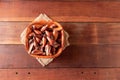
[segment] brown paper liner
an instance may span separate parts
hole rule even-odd
[[[62,32],[61,30],[62,36],[62,46],[55,55],[47,56],[37,55],[29,54],[34,57],[44,66],[51,62],[54,58],[59,56],[66,47],[70,45],[69,44],[68,40],[69,34],[65,31],[64,30],[60,24],[51,20],[51,19],[44,14],[40,14],[36,19],[32,21],[33,22],[29,25],[27,25],[29,26],[25,28],[25,29],[21,34],[21,42],[25,45],[27,52],[29,48],[28,49],[29,44],[28,43],[28,38],[27,40],[28,36],[28,32],[29,34],[31,32],[30,27],[32,24],[46,24],[48,22],[52,22],[58,26],[62,28]]]

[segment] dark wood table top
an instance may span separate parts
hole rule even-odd
[[[43,1],[35,0],[20,0],[10,1],[6,0],[4,1],[0,1],[0,80],[35,80],[39,79],[46,80],[67,80],[65,79],[72,80],[120,80],[120,2],[116,0],[104,1],[88,0],[82,1],[84,0],[59,0],[61,1],[53,0],[47,0]],[[20,39],[20,35],[21,33],[29,23],[37,17],[40,13],[44,13],[46,14],[54,20],[60,22],[63,27],[69,34],[70,36],[69,40],[71,45],[64,50],[62,54],[46,67],[42,67],[37,61],[37,60],[30,56],[29,56],[25,50],[24,45],[21,44]]]

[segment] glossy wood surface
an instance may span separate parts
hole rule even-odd
[[[86,44],[84,45],[91,44],[120,44],[120,37],[119,39],[120,33],[120,23],[69,23],[71,22],[67,23],[63,22],[65,23],[61,23],[61,24],[63,27],[69,34],[70,35],[69,40],[71,45],[77,45]],[[1,29],[0,30],[0,34],[1,36],[0,40],[0,44],[21,44],[20,39],[20,35],[25,28],[30,22],[0,22]]]
[[[55,69],[57,68],[51,69],[46,68],[42,69],[11,69],[13,70],[9,69],[0,69],[1,74],[0,72],[0,74],[1,80],[7,80],[9,78],[11,80],[34,80],[38,79],[47,80],[65,80],[67,79],[72,80],[76,79],[74,80],[109,80],[107,79],[112,80],[119,80],[120,78],[120,69],[118,68],[111,68],[107,69],[106,67],[106,69],[102,68],[59,68]]]
[[[83,2],[79,1],[52,1],[54,2],[48,1],[32,1],[34,0],[29,1],[29,0],[24,1],[18,0],[14,0],[16,1],[4,1],[0,3],[0,21],[31,21],[41,13],[45,13],[53,19],[53,20],[61,22],[120,22],[120,7],[119,9],[120,2],[118,1],[98,1],[86,2],[88,1]]]
[[[83,0],[48,0],[44,0],[46,1],[40,0],[17,0],[11,1],[7,0],[3,0],[1,1],[0,2],[0,80],[42,80],[67,80],[65,79],[72,80],[120,80],[120,25],[120,4],[119,0]],[[70,36],[69,40],[71,45],[64,50],[62,54],[46,67],[42,67],[37,61],[37,60],[30,56],[26,52],[23,44],[21,44],[20,39],[20,35],[21,33],[33,19],[37,17],[40,13],[45,13],[51,18],[56,21],[58,21],[69,34]]]
[[[71,68],[87,67],[93,67],[91,68],[99,67],[97,68],[102,67],[109,68],[116,67],[120,67],[120,62],[119,64],[120,58],[119,59],[120,54],[119,53],[120,45],[83,45],[77,46],[71,45],[73,46],[70,46],[63,51],[63,53],[50,64],[47,66],[46,67],[56,68],[60,68],[64,67]],[[23,45],[0,45],[0,64],[0,68],[18,68],[39,68],[43,67],[37,62],[37,60],[27,54],[25,50]]]

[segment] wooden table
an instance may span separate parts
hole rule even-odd
[[[116,0],[104,1],[87,0],[83,2],[83,0],[69,0],[71,1],[65,0],[53,0],[47,1],[49,0],[41,1],[25,0],[10,1],[6,0],[4,1],[0,1],[0,80],[55,80],[120,80],[120,22],[120,2]],[[40,14],[40,13],[44,13],[46,14],[54,20],[60,22],[64,28],[70,35],[69,42],[70,40],[71,45],[64,50],[62,54],[46,67],[42,67],[36,60],[27,54],[23,45],[21,44],[20,39],[20,35],[21,33],[28,24]]]

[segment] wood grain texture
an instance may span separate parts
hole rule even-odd
[[[6,0],[1,0],[0,3],[0,80],[40,80],[38,79],[47,80],[120,80],[120,25],[120,4],[119,0],[64,0],[44,0],[46,1],[40,0],[16,0],[12,1]],[[44,68],[37,62],[37,60],[28,55],[23,45],[21,45],[20,39],[20,35],[21,33],[28,24],[40,14],[41,13],[45,13],[51,18],[56,21],[60,22],[63,26],[64,28],[70,35],[69,42],[70,40],[71,45],[65,49],[61,55],[58,58],[54,59],[54,61]],[[101,22],[105,22],[106,23],[101,23]],[[83,23],[80,22],[85,22]]]
[[[93,1],[99,2],[110,1],[108,2],[112,1],[115,2],[116,1],[120,1],[118,0],[60,0],[62,2],[74,2],[78,1],[85,2],[95,2]],[[52,3],[52,1],[56,2],[60,1],[58,0],[13,0],[16,1],[43,1],[41,2],[51,1]],[[11,0],[2,0],[2,2],[9,2],[7,1],[11,2],[9,1],[14,2]]]
[[[64,67],[69,68],[74,67],[72,68],[89,67],[93,67],[91,68],[98,67],[104,67],[108,68],[113,67],[120,67],[120,62],[119,64],[120,59],[119,56],[120,56],[119,52],[120,54],[119,48],[120,50],[120,45],[81,45],[77,46],[70,46],[64,50],[62,54],[58,57],[50,64],[47,66],[45,67],[52,68],[60,68]],[[10,69],[19,68],[39,68],[43,67],[37,62],[37,60],[30,56],[29,56],[25,50],[23,45],[0,45],[0,67],[1,69],[5,69],[12,68]]]
[[[120,7],[119,9],[120,2],[118,1],[105,1],[85,2],[77,1],[73,2],[69,1],[61,2],[63,1],[57,1],[53,2],[49,1],[13,1],[2,1],[0,4],[0,21],[31,21],[41,13],[45,13],[53,19],[53,20],[61,22],[120,22]]]
[[[69,33],[70,36],[69,40],[71,45],[91,44],[120,44],[120,23],[61,23],[61,24],[65,30]],[[20,35],[25,28],[30,22],[0,22],[0,33],[1,37],[0,40],[0,44],[21,44],[20,39]]]
[[[94,71],[97,71],[93,69],[93,71],[89,69],[84,70],[86,69],[69,68],[71,69],[67,68],[58,69],[60,68],[57,69],[11,69],[13,70],[9,69],[0,69],[0,72],[1,80],[9,80],[7,79],[14,80],[36,80],[40,79],[45,80],[65,80],[67,79],[72,80],[76,79],[74,80],[81,80],[79,79],[84,80],[84,79],[86,80],[90,79],[95,80],[97,79],[98,73],[96,74],[94,74]],[[88,71],[83,74],[81,74],[81,71]],[[24,77],[24,78],[22,77],[23,75]],[[16,73],[17,71],[17,75]],[[102,74],[101,76],[103,76]],[[31,74],[28,74],[29,73]]]
[[[76,79],[74,80],[119,80],[120,78],[120,69],[118,68],[108,68],[110,69],[104,68],[58,68],[56,69],[11,69],[13,70],[9,69],[0,69],[0,74],[1,80],[9,80],[7,79],[12,80],[36,80],[40,79],[45,80],[65,80],[67,79],[72,80]]]

